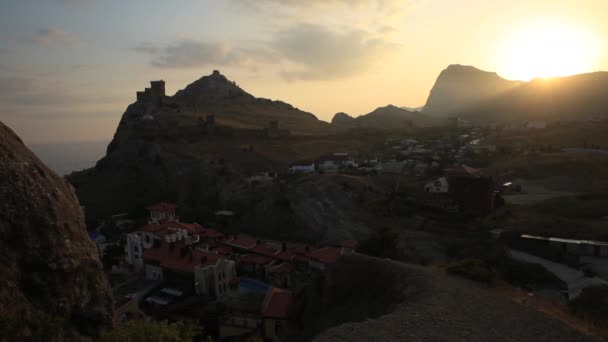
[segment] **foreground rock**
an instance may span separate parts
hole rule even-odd
[[[83,214],[73,190],[69,183],[52,172],[26,147],[15,133],[0,122],[0,278],[2,282],[0,289],[0,317],[4,334],[16,339],[50,340],[62,334],[68,339],[74,339],[81,335],[94,335],[111,324],[112,314],[111,294],[95,246],[89,238],[84,223]]]
[[[594,339],[577,333],[559,322],[504,298],[477,284],[445,275],[439,271],[385,260],[356,255],[341,260],[329,273],[318,302],[323,304],[303,309],[304,323],[309,333],[322,332],[313,339],[316,341],[593,341]]]

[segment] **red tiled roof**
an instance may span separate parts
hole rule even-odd
[[[358,245],[358,241],[356,240],[345,240],[340,242],[339,246],[346,248],[348,248],[355,249]]]
[[[224,242],[224,243],[240,248],[245,249],[249,249],[253,248],[256,244],[257,243],[255,239],[246,237],[242,237],[238,236],[239,237],[229,239],[225,241]]]
[[[254,247],[250,249],[252,252],[263,255],[272,257],[276,257],[278,252],[280,251],[273,248],[273,247],[265,243],[261,243],[259,244],[258,244]]]
[[[323,247],[312,251],[308,254],[314,260],[326,264],[330,263],[334,263],[339,258],[341,254],[339,249],[335,247]]]
[[[268,292],[264,301],[262,309],[262,316],[270,318],[286,319],[287,317],[289,306],[292,304],[293,300],[290,292],[278,288],[274,288]]]
[[[146,210],[150,211],[154,211],[163,212],[178,208],[176,204],[164,202],[160,202],[152,205],[146,208]]]
[[[186,251],[182,256],[182,249],[185,245],[181,242],[176,242],[173,246],[173,249],[169,243],[162,243],[161,246],[144,250],[143,255],[144,260],[159,262],[162,268],[168,269],[173,271],[187,273],[193,273],[196,266],[205,267],[216,263],[222,256],[214,253],[210,253],[195,249],[191,251]]]
[[[274,260],[272,258],[260,255],[252,254],[248,254],[246,255],[241,257],[240,260],[242,263],[246,263],[264,265],[268,264]]]

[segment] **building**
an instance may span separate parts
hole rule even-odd
[[[318,169],[324,171],[336,171],[342,168],[351,167],[357,167],[353,157],[346,153],[334,153],[333,155],[329,155],[323,156],[319,159],[317,163],[318,165]]]
[[[206,229],[195,223],[188,224],[180,222],[175,213],[176,205],[167,203],[159,203],[147,208],[150,213],[148,224],[133,233],[127,235],[127,243],[125,249],[127,263],[133,266],[136,270],[141,271],[146,279],[153,280],[168,280],[183,284],[197,294],[221,298],[228,292],[230,281],[236,278],[236,263],[226,257],[226,251],[214,250],[215,242],[223,237],[223,234],[211,229]]]
[[[430,193],[440,193],[447,194],[449,191],[449,184],[446,177],[441,177],[425,184],[425,192]]]
[[[478,216],[485,216],[504,203],[504,202],[495,189],[494,183],[491,177],[485,176],[480,170],[461,164],[453,167],[447,170],[446,176],[449,186],[449,194],[454,202],[458,204],[459,211]]]
[[[151,87],[144,90],[145,91],[140,91],[136,93],[137,102],[148,104],[152,104],[158,106],[162,105],[165,94],[165,83],[162,79],[158,81],[150,81]]]
[[[280,341],[281,334],[286,328],[290,305],[294,302],[290,291],[274,288],[267,292],[267,293],[263,303],[261,312],[263,328],[263,333],[265,340],[274,341]]]
[[[302,162],[297,162],[291,165],[289,169],[290,172],[297,173],[314,173],[315,171],[315,166],[314,162],[300,161]]]

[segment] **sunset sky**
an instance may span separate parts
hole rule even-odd
[[[146,87],[150,80],[165,79],[169,95],[216,68],[254,96],[283,100],[328,122],[334,113],[342,111],[357,116],[388,104],[413,107],[422,106],[439,72],[450,64],[466,64],[498,73],[505,78],[527,80],[534,77],[547,77],[608,69],[608,1],[604,0],[410,0],[224,0],[129,1],[107,0],[0,0],[0,119],[11,127],[28,143],[62,142],[110,139],[126,106],[135,101],[135,92]]]

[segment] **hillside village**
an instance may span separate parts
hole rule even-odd
[[[608,244],[601,233],[584,233],[588,239],[575,238],[567,234],[552,234],[523,226],[512,227],[505,218],[524,201],[534,201],[535,196],[558,197],[549,191],[538,196],[538,185],[522,178],[519,170],[495,166],[506,160],[555,157],[562,155],[602,155],[601,146],[585,141],[583,146],[539,142],[534,136],[561,129],[561,124],[536,121],[502,125],[474,124],[459,118],[451,118],[442,128],[413,128],[408,124],[402,129],[385,131],[358,127],[337,133],[336,138],[358,137],[369,143],[362,149],[359,144],[345,145],[332,151],[322,145],[304,159],[289,158],[268,168],[258,161],[252,169],[238,171],[233,180],[251,191],[279,188],[302,182],[339,181],[364,182],[366,190],[380,188],[383,209],[369,218],[365,235],[353,229],[321,240],[301,240],[293,234],[279,235],[255,228],[255,220],[247,219],[250,208],[226,204],[215,207],[213,213],[204,217],[203,224],[180,219],[178,204],[163,202],[145,206],[149,216],[143,220],[131,211],[106,216],[92,233],[113,284],[116,325],[144,317],[175,320],[196,318],[209,334],[221,340],[236,338],[258,340],[279,340],[297,332],[304,317],[300,307],[310,300],[310,289],[326,281],[327,273],[343,257],[360,253],[431,265],[448,273],[488,284],[500,279],[556,306],[557,310],[565,310],[599,287],[608,286]],[[317,139],[294,136],[287,130],[279,130],[280,121],[270,121],[266,128],[236,128],[216,123],[216,115],[208,114],[196,122],[196,132],[188,127],[185,131],[209,141],[237,141],[239,153],[255,154],[266,146]],[[138,94],[138,105],[146,105],[149,111],[171,105],[161,82],[152,82],[152,87]],[[486,250],[471,250],[471,244],[480,243],[496,249],[491,257]],[[156,121],[155,115],[145,114],[139,121]],[[380,225],[396,225],[409,228],[384,228]]]

